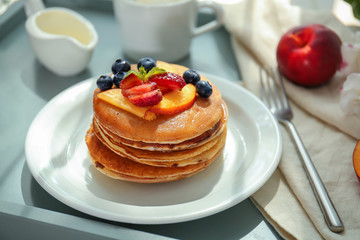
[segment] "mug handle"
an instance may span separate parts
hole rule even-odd
[[[197,27],[193,30],[193,36],[197,36],[202,34],[216,29],[220,27],[223,23],[223,11],[222,7],[218,4],[214,2],[210,1],[197,1],[197,11],[198,13],[201,8],[210,8],[214,10],[216,17],[216,19],[201,26]]]

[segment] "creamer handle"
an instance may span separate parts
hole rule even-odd
[[[45,8],[44,4],[42,0],[25,0],[24,2],[25,12],[27,17],[29,17],[33,14]]]

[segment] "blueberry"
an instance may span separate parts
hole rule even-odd
[[[197,82],[195,86],[196,87],[196,91],[199,95],[199,96],[203,98],[207,98],[211,96],[212,92],[213,92],[212,87],[209,83],[210,82],[206,81],[201,80]]]
[[[186,83],[190,83],[194,85],[196,85],[196,83],[200,80],[200,76],[196,71],[192,69],[189,69],[184,72],[183,77]]]
[[[113,64],[111,69],[114,74],[118,73],[119,72],[125,72],[129,71],[131,67],[130,68],[130,64],[127,60],[121,59],[117,59]]]
[[[116,87],[120,87],[119,86],[124,77],[126,76],[127,72],[119,72],[115,74],[114,73],[113,79],[113,83],[114,83]]]
[[[97,83],[98,88],[102,91],[108,90],[108,89],[112,88],[113,83],[113,79],[108,75],[101,75],[97,80],[96,85]]]
[[[152,68],[156,67],[156,60],[152,58],[148,57],[144,57],[139,60],[137,64],[137,67],[139,70],[142,65],[145,68],[146,72],[149,72]]]

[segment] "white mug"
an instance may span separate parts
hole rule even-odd
[[[78,74],[85,69],[91,58],[94,49],[98,41],[98,36],[96,31],[92,24],[86,19],[75,11],[65,8],[56,7],[50,8],[45,8],[40,0],[25,0],[25,8],[28,18],[25,24],[26,31],[29,37],[30,43],[37,58],[46,68],[60,76],[70,76]]]
[[[223,22],[223,14],[221,6],[211,1],[183,0],[114,0],[114,11],[120,27],[121,41],[125,55],[133,60],[137,60],[143,57],[152,57],[156,59],[171,62],[178,60],[186,56],[189,52],[192,38],[199,35],[219,28]],[[196,27],[196,21],[198,12],[200,8],[212,8],[216,14],[216,19],[199,27]]]

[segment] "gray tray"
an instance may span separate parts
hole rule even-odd
[[[99,42],[88,68],[82,73],[74,77],[64,78],[56,76],[42,67],[35,58],[28,41],[24,27],[25,17],[22,0],[11,5],[7,12],[0,16],[0,110],[1,114],[0,123],[0,154],[1,158],[0,179],[0,239],[70,239],[167,239],[171,238],[184,239],[279,239],[278,235],[264,219],[249,198],[226,211],[208,217],[183,223],[154,225],[140,225],[115,222],[100,219],[80,212],[65,205],[54,198],[44,190],[40,186],[32,176],[26,164],[26,157],[24,151],[25,138],[29,127],[36,114],[50,99],[63,90],[82,80],[110,71],[110,66],[115,59],[122,57],[121,40],[118,33],[117,24],[113,14],[111,1],[92,0],[60,1],[45,1],[46,6],[61,6],[73,9],[83,15],[93,23],[99,34]],[[241,77],[236,64],[230,45],[229,35],[223,27],[216,31],[195,38],[191,48],[191,54],[177,63],[233,81],[240,81]],[[199,22],[212,20],[213,16],[207,11],[200,13]]]

